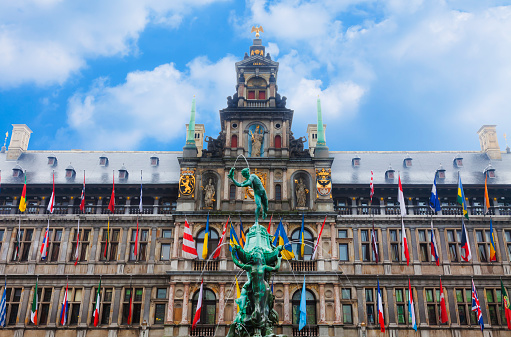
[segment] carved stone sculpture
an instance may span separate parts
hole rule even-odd
[[[305,183],[303,178],[299,178],[295,183],[296,201],[297,207],[306,207],[306,199],[308,191],[308,190]]]
[[[209,181],[208,186],[207,184],[204,188],[204,204],[205,208],[213,209],[213,206],[215,201],[214,197],[216,192],[215,190],[215,186],[213,184],[213,179],[210,178]]]
[[[264,131],[259,132],[259,126],[257,126],[255,130],[255,132],[250,131],[251,139],[252,144],[251,157],[260,157],[261,155],[261,148],[264,135],[263,133]]]

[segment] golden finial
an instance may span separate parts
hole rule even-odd
[[[258,38],[260,37],[260,32],[263,32],[264,33],[263,27],[261,26],[253,26],[251,32],[256,32],[256,33],[255,37]]]

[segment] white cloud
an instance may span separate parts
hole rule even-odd
[[[129,73],[124,83],[111,87],[105,79],[98,79],[92,89],[83,94],[76,94],[69,100],[68,111],[68,128],[58,131],[59,141],[74,142],[73,146],[88,149],[137,149],[144,140],[151,139],[164,144],[182,137],[184,145],[185,129],[184,125],[189,122],[192,95],[196,95],[197,107],[196,123],[203,123],[217,117],[218,109],[225,107],[227,94],[217,94],[233,92],[232,84],[236,79],[233,65],[236,60],[231,56],[227,56],[215,63],[210,62],[206,57],[199,57],[191,61],[186,72],[178,71],[172,63],[160,65],[151,71],[140,71]],[[206,130],[208,135],[216,135],[210,130]]]
[[[71,75],[86,66],[86,60],[90,58],[127,55],[136,51],[136,43],[139,35],[150,21],[176,28],[181,22],[183,17],[196,7],[223,0],[199,0],[177,1],[151,0],[120,0],[83,2],[68,0],[21,0],[19,1],[0,1],[0,90],[18,86],[24,83],[32,83],[43,85],[65,82]]]

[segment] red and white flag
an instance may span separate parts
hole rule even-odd
[[[80,220],[78,217],[78,226],[76,234],[76,248],[74,257],[75,259],[75,267],[78,263],[79,255],[79,246],[80,230],[79,226]]]
[[[374,226],[374,220],[373,218],[372,226],[371,239],[373,252],[374,254],[376,264],[377,263],[379,262],[379,258],[377,241],[376,236],[377,235]]]
[[[403,192],[403,190],[401,182],[400,176],[399,174],[398,183],[398,201],[400,204],[400,214],[401,216],[405,216],[407,215],[406,208],[405,200]]]
[[[221,249],[222,244],[225,238],[227,227],[230,221],[230,215],[224,227],[221,238],[220,239],[212,257],[212,259],[216,259],[220,255]]]
[[[313,254],[312,256],[312,260],[314,260],[316,255],[317,249],[318,249],[321,238],[322,233],[327,217],[326,215],[325,217],[320,231],[315,245]]]
[[[79,207],[81,212],[84,212],[85,202],[85,170],[84,173],[84,178],[82,190],[81,195],[80,203],[80,207]]]
[[[402,234],[402,246],[404,254],[406,258],[407,263],[407,267],[409,265],[409,261],[410,259],[408,247],[406,232],[403,219],[401,219],[402,221],[402,226],[401,230]]]
[[[49,236],[49,218],[47,227],[43,240],[40,252],[41,254],[41,260],[45,260],[47,257],[48,246]]]
[[[448,316],[446,306],[445,298],[442,285],[441,278],[440,280],[440,322],[443,323],[447,323],[448,321]]]
[[[185,220],[185,226],[183,236],[182,255],[184,258],[193,259],[197,258],[198,256],[195,245],[194,239],[192,235],[191,230],[188,223],[186,219]]]
[[[192,331],[196,326],[199,321],[200,323],[201,310],[202,306],[203,288],[203,279],[201,282],[200,290],[198,298],[196,313],[195,313],[192,325]]]
[[[466,228],[463,219],[462,220],[462,229],[461,248],[463,253],[465,254],[461,254],[461,258],[465,261],[467,262],[471,260],[472,256],[471,257],[471,252],[468,234],[466,230]]]
[[[380,289],[379,281],[378,279],[377,295],[378,315],[378,321],[380,326],[381,332],[385,332],[384,310],[383,308],[382,297]]]
[[[372,204],[372,199],[374,194],[374,190],[373,177],[373,172],[371,169],[370,185],[370,199]]]
[[[54,209],[55,199],[55,192],[54,175],[54,171],[53,173],[53,185],[51,197],[48,204],[47,210],[51,213],[53,213]]]

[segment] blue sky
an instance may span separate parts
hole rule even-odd
[[[184,143],[192,96],[197,98],[197,122],[206,124],[206,134],[215,137],[220,132],[218,110],[226,107],[226,97],[235,93],[234,63],[242,58],[252,42],[251,25],[262,25],[265,31],[262,35],[263,43],[280,66],[278,81],[279,92],[288,97],[288,107],[295,110],[293,129],[295,136],[305,135],[307,123],[315,123],[316,96],[321,97],[328,144],[332,150],[368,151],[379,150],[480,150],[477,132],[482,124],[496,124],[501,149],[505,148],[504,133],[511,134],[511,1],[369,0],[277,1],[191,0],[187,1],[139,0],[83,1],[57,0],[0,1],[0,132],[11,131],[11,124],[24,123],[34,130],[28,149],[53,150],[180,150]]]

